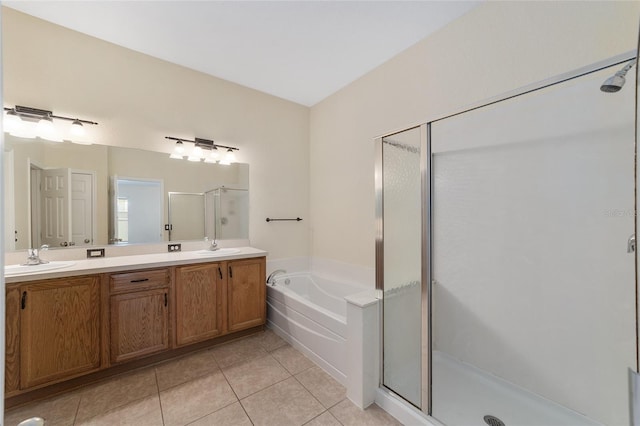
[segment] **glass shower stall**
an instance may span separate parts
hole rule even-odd
[[[419,410],[446,425],[630,425],[629,373],[638,371],[636,255],[636,72],[634,52],[588,66],[472,108],[376,139],[377,257],[377,288],[382,292],[382,386]],[[625,87],[603,84],[624,67],[628,72]]]

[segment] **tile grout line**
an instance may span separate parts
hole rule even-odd
[[[285,365],[272,355],[273,351],[268,353],[283,367],[283,368],[293,376],[308,371],[308,370],[317,366],[314,362],[299,351],[291,346],[292,349],[299,353],[306,359],[310,361],[312,365],[298,372],[294,373],[289,370]],[[276,350],[277,350],[284,346],[280,346],[282,347],[276,348]]]
[[[256,424],[254,422],[251,418],[247,412],[241,400],[238,400],[238,402],[239,404],[246,416],[249,420],[252,426]]]
[[[159,383],[158,378],[157,368],[154,367],[154,373],[156,385],[158,401],[159,403],[161,417],[163,426],[165,425],[164,414],[162,406],[162,401],[160,395]]]
[[[308,424],[317,418],[321,416],[326,413],[327,413],[337,422],[342,426],[344,426],[344,424],[333,415],[329,410],[330,409],[326,409],[326,410],[316,416],[308,421],[303,426]],[[334,406],[337,405],[336,403]]]
[[[221,369],[221,371],[225,379],[232,390],[236,396],[239,402],[240,401],[258,393],[270,387],[280,383],[289,379],[294,376],[293,374],[289,373],[287,369],[283,367],[282,367],[287,374],[289,374],[289,376],[281,380],[275,382],[263,388],[253,392],[245,396],[241,399],[239,398],[235,392],[235,391],[227,378],[227,377]],[[277,360],[273,359],[277,362]]]
[[[198,377],[193,378],[189,380],[172,385],[160,391],[159,388],[159,384],[158,387],[159,393],[168,391],[177,387],[185,385],[193,381],[202,379],[215,374],[222,371],[218,367],[218,370],[213,371],[209,371]]]
[[[239,403],[243,411],[249,420],[252,425],[254,425],[253,419],[250,417],[242,403],[241,399],[238,396],[235,390],[232,386],[224,372],[222,368],[220,368],[220,371],[227,384],[234,394],[238,403]]]
[[[83,392],[81,392],[75,412],[73,422],[72,424],[75,426],[81,402],[82,402],[83,396]]]
[[[220,411],[231,406],[232,405],[241,402],[238,400],[233,402],[232,402],[212,412],[206,414],[184,425],[184,426],[188,426],[204,418]],[[240,403],[241,407],[243,406]]]
[[[320,405],[322,407],[327,411],[328,410],[320,400],[314,395],[312,391],[307,388],[294,374],[294,379],[301,385],[303,389],[309,393]]]

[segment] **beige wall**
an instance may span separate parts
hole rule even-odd
[[[451,113],[468,105],[500,94],[595,62],[634,49],[637,42],[640,2],[487,2],[433,35],[423,40],[312,108],[310,127],[310,171],[311,251],[312,255],[370,267],[374,267],[374,137],[432,119],[441,114]]]
[[[2,29],[4,105],[24,105],[53,110],[55,114],[76,116],[100,122],[95,130],[97,143],[169,152],[172,146],[163,136],[202,137],[240,148],[238,160],[250,164],[250,236],[252,245],[269,251],[272,258],[290,257],[308,254],[309,109],[305,107],[77,33],[4,7],[2,13]],[[267,224],[264,219],[269,216],[300,216],[306,220],[299,223]]]

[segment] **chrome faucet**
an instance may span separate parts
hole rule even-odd
[[[41,252],[46,250],[50,247],[45,244],[38,249],[29,248],[27,254],[28,252],[28,257],[26,263],[22,264],[23,266],[45,264],[50,262],[43,260],[39,257]]]
[[[210,247],[209,245],[208,250],[213,251],[219,250],[221,248],[219,248],[215,238],[211,241]],[[207,237],[205,237],[205,241],[207,241],[210,239]]]
[[[275,286],[276,283],[275,282],[276,275],[283,274],[287,273],[287,271],[282,269],[277,269],[271,273],[267,279],[266,283]]]

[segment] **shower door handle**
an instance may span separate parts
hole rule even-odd
[[[627,253],[634,253],[636,250],[636,238],[635,234],[633,234],[629,237],[627,245]]]

